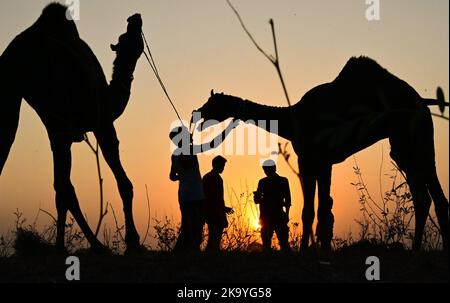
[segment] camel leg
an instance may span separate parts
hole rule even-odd
[[[6,95],[2,99],[2,106],[0,118],[0,175],[1,175],[5,163],[9,154],[9,152],[14,140],[18,125],[21,101],[21,97],[18,95],[9,93],[8,91],[2,93]]]
[[[424,169],[426,170],[426,184],[435,206],[435,210],[441,233],[443,242],[443,248],[448,250],[449,244],[449,202],[445,196],[438,178],[436,170],[435,161],[434,136],[433,124],[431,115],[427,115],[422,128],[423,134],[423,140],[427,143],[423,145],[423,161],[425,165]]]
[[[333,200],[330,195],[331,179],[332,166],[327,166],[326,168],[322,169],[318,176],[318,220],[316,232],[317,237],[322,249],[327,250],[331,250],[331,243],[333,236],[333,231],[334,217],[332,213]]]
[[[403,156],[399,157],[397,156],[401,154],[395,152],[395,149],[391,149],[391,156],[396,162],[400,169],[406,173],[406,179],[412,196],[415,214],[415,231],[413,243],[413,250],[420,250],[422,244],[423,234],[431,203],[431,198],[429,194],[425,180],[426,180],[424,170],[419,166],[414,164],[414,157],[409,157],[408,154],[402,153]]]
[[[77,223],[89,242],[93,250],[104,251],[104,247],[101,243],[95,236],[85,219],[80,208],[78,200],[73,186],[70,179],[71,165],[71,142],[59,139],[51,138],[54,166],[54,187],[56,194],[56,204],[58,217],[57,220],[57,235],[56,244],[58,249],[64,249],[64,240],[65,224],[68,210],[70,210]]]
[[[435,166],[427,181],[428,190],[433,200],[436,214],[441,232],[442,236],[444,250],[449,248],[449,203],[443,192],[443,191],[437,176]]]
[[[94,132],[99,144],[106,162],[109,166],[114,174],[123,203],[123,206],[125,218],[126,234],[125,239],[128,249],[132,248],[136,248],[140,246],[139,236],[136,229],[133,217],[132,205],[133,195],[133,185],[127,176],[120,159],[119,152],[119,141],[113,125],[110,125]]]
[[[428,108],[416,111],[408,111],[400,112],[392,116],[390,128],[391,157],[406,174],[407,182],[412,195],[415,212],[415,232],[413,246],[413,250],[420,250],[422,244],[423,234],[431,203],[431,198],[427,186],[427,182],[430,170],[434,167],[434,154],[433,131],[431,116]]]
[[[431,198],[427,190],[425,179],[421,176],[417,174],[407,172],[406,174],[409,187],[413,198],[413,202],[415,211],[415,232],[413,246],[413,250],[420,250],[422,244],[423,234],[426,222],[431,204]]]
[[[315,195],[316,181],[315,174],[310,170],[303,167],[299,165],[300,171],[303,194],[304,202],[302,213],[303,235],[302,233],[301,245],[300,250],[308,248],[309,243],[309,239],[312,233],[312,227],[314,219],[315,214],[314,207],[314,199]]]

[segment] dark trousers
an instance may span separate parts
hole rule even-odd
[[[272,237],[274,232],[276,233],[280,246],[282,250],[289,250],[290,248],[288,238],[289,229],[286,223],[282,220],[276,220],[279,222],[274,222],[274,220],[263,220],[262,218],[261,223],[262,227],[261,228],[261,234],[263,245],[263,250],[270,250],[271,248]]]
[[[221,239],[224,229],[224,228],[223,224],[218,224],[214,222],[207,222],[208,230],[208,240],[206,248],[207,251],[219,251],[220,249],[220,245]]]
[[[331,249],[331,243],[333,236],[334,215],[332,214],[333,200],[330,196],[328,199],[319,199],[318,214],[318,221],[316,229],[316,235],[322,249],[329,250]]]
[[[203,219],[201,213],[201,201],[193,201],[191,202],[187,202],[180,204],[181,216],[182,216],[180,233],[173,251],[200,251],[200,246],[202,241],[203,225]]]

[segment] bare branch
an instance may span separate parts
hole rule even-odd
[[[116,215],[113,207],[112,204],[109,204],[110,209],[111,208],[114,220],[115,221],[116,231],[119,235],[122,241],[126,241],[125,240],[121,232],[121,230],[123,226],[121,227],[119,227]]]
[[[57,222],[57,219],[49,212],[43,209],[39,208],[39,211],[44,213],[48,215],[48,216],[52,218],[55,223]]]
[[[105,212],[104,209],[103,184],[103,180],[101,171],[99,145],[97,140],[95,149],[92,143],[91,143],[87,134],[84,135],[84,140],[94,154],[96,159],[97,172],[99,183],[100,207],[99,214],[99,218],[95,232],[95,236],[97,237],[101,227],[102,222],[108,211],[106,206]]]
[[[275,58],[275,60],[272,58],[260,47],[251,34],[248,30],[243,21],[239,13],[238,12],[234,7],[229,0],[226,0],[226,1],[237,17],[242,27],[252,42],[255,46],[271,63],[275,64],[276,60]]]
[[[449,121],[449,117],[447,117],[441,114],[431,113],[431,115],[436,117],[441,118],[445,120]]]
[[[146,183],[145,187],[146,191],[146,197],[148,209],[148,214],[147,227],[145,235],[141,244],[143,245],[145,242],[149,232],[150,227],[151,215],[150,202],[148,192],[148,188]]]

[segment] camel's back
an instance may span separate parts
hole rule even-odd
[[[338,76],[332,82],[323,84],[313,88],[304,95],[297,105],[310,115],[314,113],[320,116],[333,116],[337,119],[341,119],[348,120],[353,118],[357,118],[362,115],[392,110],[407,109],[419,109],[422,107],[419,94],[407,83],[393,75],[379,65],[372,59],[365,57],[361,57],[357,58],[353,57],[346,64]]]
[[[10,66],[9,70],[17,77],[22,85],[22,95],[37,112],[46,126],[59,125],[71,130],[75,129],[79,132],[84,132],[93,127],[97,120],[103,103],[107,84],[106,79],[99,62],[89,46],[80,38],[74,22],[66,19],[66,8],[58,4],[51,4],[46,7],[38,20],[30,27],[15,38],[2,55],[7,58]]]
[[[368,146],[387,136],[386,127],[391,112],[412,111],[427,111],[426,105],[422,103],[419,94],[404,81],[391,74],[369,58],[351,58],[334,81],[320,85],[308,91],[296,105],[299,126],[307,140],[308,146],[317,146],[314,150],[322,152],[336,163],[342,161],[351,154]]]

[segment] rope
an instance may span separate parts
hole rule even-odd
[[[159,72],[156,65],[154,60],[149,46],[146,39],[144,32],[143,31],[141,32],[147,51],[146,53],[145,49],[143,52],[147,61],[149,64],[159,83],[167,98],[172,107],[176,114],[180,122],[183,126],[185,126],[172,100],[169,95],[167,90],[159,74]]]

